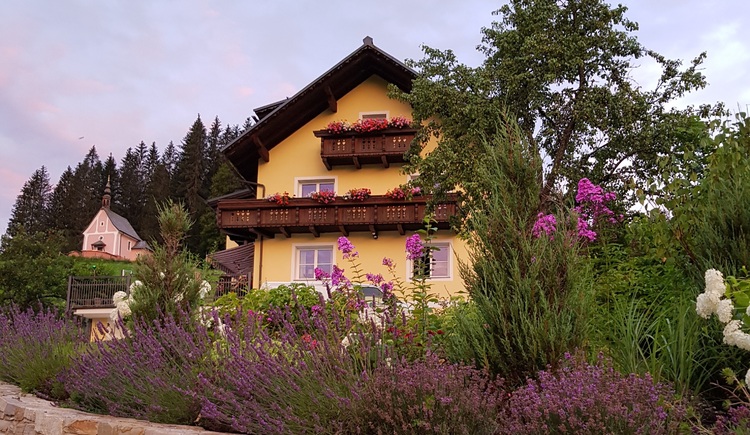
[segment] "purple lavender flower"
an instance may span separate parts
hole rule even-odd
[[[424,250],[421,238],[417,233],[407,238],[406,243],[407,260],[416,260],[422,258]]]
[[[318,316],[322,315],[324,311],[322,306],[317,304],[311,307],[311,312],[313,316]]]

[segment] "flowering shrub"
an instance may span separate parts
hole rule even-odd
[[[527,385],[513,392],[510,397],[506,413],[502,419],[500,433],[512,435],[550,433],[602,434],[668,434],[677,433],[678,426],[686,414],[685,405],[672,399],[674,393],[668,386],[654,383],[650,376],[622,375],[600,356],[598,364],[589,364],[580,357],[575,358],[566,353],[561,369],[555,370],[547,369],[538,373],[536,380],[528,380]]]
[[[19,386],[26,392],[35,392],[57,399],[63,399],[66,395],[64,388],[57,380],[57,375],[68,366],[88,338],[85,328],[78,322],[69,320],[54,310],[46,310],[35,312],[31,309],[22,311],[15,307],[0,309],[0,380],[13,383]]]
[[[349,190],[343,197],[344,200],[363,201],[370,197],[372,191],[368,188],[355,188]]]
[[[374,132],[384,130],[389,128],[400,129],[412,127],[412,121],[402,116],[396,116],[389,120],[384,118],[378,118],[358,119],[355,123],[351,124],[346,121],[334,121],[329,123],[326,128],[328,132],[332,134],[359,133]]]
[[[183,392],[195,390],[197,373],[208,373],[208,356],[214,347],[206,327],[192,321],[188,314],[179,312],[176,316],[168,315],[159,322],[147,323],[141,320],[134,322],[128,337],[122,339],[97,342],[94,347],[74,362],[59,378],[71,395],[74,405],[80,409],[124,417],[140,418],[156,422],[186,424],[192,424],[198,416],[200,409],[199,401]]]
[[[334,202],[336,197],[336,193],[332,191],[325,190],[317,192],[318,191],[310,193],[310,198],[322,204],[328,204]]]
[[[576,233],[579,240],[589,242],[596,241],[597,234],[591,227],[603,221],[614,223],[619,222],[614,216],[614,212],[606,205],[617,197],[614,192],[605,192],[601,186],[595,185],[586,178],[579,180],[576,198],[577,206],[573,209],[577,215]],[[556,228],[557,222],[554,215],[539,213],[532,229],[532,235],[537,238],[544,234],[552,238]]]
[[[433,353],[421,360],[411,363],[401,360],[388,365],[382,365],[375,369],[372,375],[363,380],[358,388],[359,400],[352,403],[345,433],[382,433],[401,434],[424,433],[453,434],[495,434],[498,429],[497,417],[503,403],[502,381],[491,381],[480,372],[469,367],[454,365],[443,362]]]
[[[265,197],[265,200],[276,203],[276,204],[281,206],[285,206],[289,205],[289,201],[290,197],[288,192],[278,193],[279,192]]]

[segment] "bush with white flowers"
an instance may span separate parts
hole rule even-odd
[[[704,319],[709,319],[712,315],[716,315],[719,321],[725,325],[723,332],[723,342],[731,346],[735,346],[741,349],[750,351],[750,334],[745,331],[746,322],[750,322],[750,279],[739,280],[733,277],[727,277],[728,284],[719,270],[710,269],[705,272],[705,291],[698,296],[696,302],[696,313]],[[750,369],[745,376],[745,383],[750,386]]]

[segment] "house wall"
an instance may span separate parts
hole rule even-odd
[[[265,185],[267,194],[286,191],[294,195],[298,178],[335,178],[336,192],[340,195],[353,188],[367,187],[376,195],[382,195],[388,190],[407,182],[410,177],[402,172],[402,165],[398,164],[385,168],[381,165],[365,165],[360,170],[352,166],[336,166],[329,172],[320,159],[320,139],[314,136],[313,131],[325,128],[329,122],[343,120],[353,122],[360,118],[360,113],[386,112],[389,118],[396,116],[411,117],[411,108],[407,104],[387,98],[387,82],[377,76],[373,76],[337,101],[337,113],[326,110],[271,150],[269,162],[260,161],[258,172],[258,182]],[[266,283],[291,282],[294,276],[295,246],[301,244],[318,245],[335,244],[340,234],[323,233],[317,238],[310,234],[295,234],[289,239],[279,236],[257,242],[254,269],[254,287],[259,287]],[[369,232],[352,232],[349,238],[358,250],[364,272],[387,274],[382,262],[383,257],[392,258],[398,265],[399,279],[407,281],[409,266],[405,259],[405,237],[394,231],[380,233],[376,240]],[[463,284],[458,275],[458,263],[453,255],[451,279],[432,280],[434,291],[444,296],[454,294],[463,289]],[[451,242],[454,252],[466,259],[464,243],[456,238],[451,231],[440,231],[435,238]],[[334,248],[337,264],[341,267],[349,265]],[[348,270],[347,276],[352,279],[352,271]]]

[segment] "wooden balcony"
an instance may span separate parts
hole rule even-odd
[[[314,131],[315,136],[321,138],[321,159],[328,170],[338,165],[353,165],[359,170],[363,164],[381,164],[387,169],[391,163],[404,163],[404,154],[409,148],[416,134],[416,129],[388,129],[375,132],[361,133],[333,134],[325,130]]]
[[[220,201],[217,207],[217,216],[219,227],[230,233],[243,230],[268,237],[274,237],[277,233],[289,238],[294,233],[312,233],[316,238],[322,233],[339,233],[346,236],[351,232],[370,232],[375,238],[380,231],[397,231],[401,234],[424,228],[424,219],[429,197],[416,197],[411,200],[393,200],[383,196],[373,196],[363,201],[346,201],[339,197],[333,203],[325,205],[311,199],[303,198],[290,198],[289,205],[283,206],[264,200],[228,200]],[[435,205],[433,212],[434,225],[440,229],[450,229],[449,219],[457,213],[456,199],[452,197],[449,201]]]

